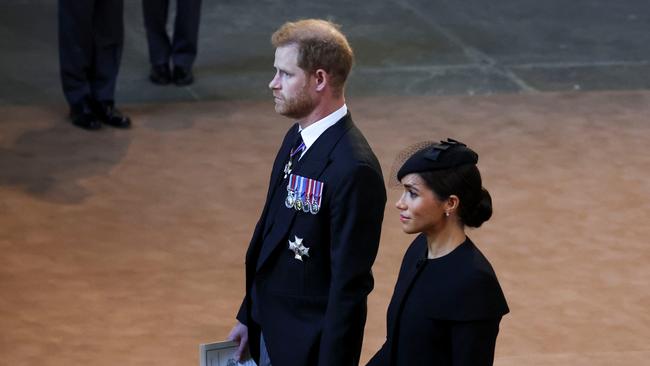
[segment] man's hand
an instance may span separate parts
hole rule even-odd
[[[248,346],[248,330],[247,326],[239,322],[233,327],[227,339],[233,341],[240,343],[238,349],[235,355],[237,362],[242,361],[242,357],[246,357]]]

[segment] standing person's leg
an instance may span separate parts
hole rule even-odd
[[[150,78],[153,83],[164,85],[171,81],[171,75],[169,67],[169,63],[172,50],[171,41],[166,29],[169,9],[169,0],[142,0],[144,22],[147,38],[151,68]]]
[[[91,73],[93,58],[93,40],[92,36],[93,30],[92,22],[93,22],[94,1],[64,0],[58,0],[58,31],[60,74],[64,96],[70,107],[70,116],[74,124],[87,129],[96,129],[102,126],[91,113],[89,104],[92,92],[89,78]]]
[[[124,33],[123,18],[123,0],[95,0],[96,4],[95,11],[93,15],[94,53],[94,61],[92,69],[91,80],[93,99],[102,102],[113,102],[122,53]]]
[[[198,33],[200,24],[201,8],[201,0],[177,0],[177,8],[172,47],[172,61],[174,65],[174,80],[177,85],[187,85],[193,83],[192,67],[197,55],[198,49]]]
[[[91,82],[95,113],[101,121],[116,127],[129,127],[131,121],[126,117],[122,116],[115,107],[115,92],[122,54],[124,34],[123,13],[123,0],[95,0],[96,4],[93,16],[94,52],[94,59]]]
[[[71,106],[81,103],[86,96],[90,96],[90,87],[88,79],[88,73],[91,67],[92,57],[92,19],[93,1],[59,0],[58,5],[59,31],[59,47],[60,71],[63,90],[66,99]]]

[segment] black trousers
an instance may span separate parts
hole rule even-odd
[[[72,107],[82,104],[87,97],[100,101],[113,101],[123,46],[123,0],[58,0],[60,70],[63,90],[66,99]]]
[[[143,13],[149,49],[150,61],[152,65],[158,65],[167,64],[171,61],[174,65],[187,69],[191,68],[197,55],[198,45],[198,33],[200,20],[201,0],[176,0],[176,14],[174,25],[173,38],[168,35],[166,28],[169,10],[169,0],[143,0]]]

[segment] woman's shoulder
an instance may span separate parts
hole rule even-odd
[[[496,275],[490,263],[469,238],[458,249],[446,266],[449,270],[453,271],[443,282],[440,287],[444,289],[447,293],[437,308],[451,320],[475,320],[501,317],[509,312],[506,300]]]
[[[491,264],[489,261],[475,244],[468,238],[459,249],[458,254],[455,258],[455,263],[458,267],[460,277],[467,281],[497,281],[497,277]]]

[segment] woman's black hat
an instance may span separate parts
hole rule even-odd
[[[416,152],[409,158],[404,163],[397,173],[397,179],[401,181],[403,177],[409,174],[414,173],[439,170],[453,168],[462,165],[478,163],[478,154],[469,148],[463,143],[453,139],[449,138],[447,140],[432,144],[421,149]]]

